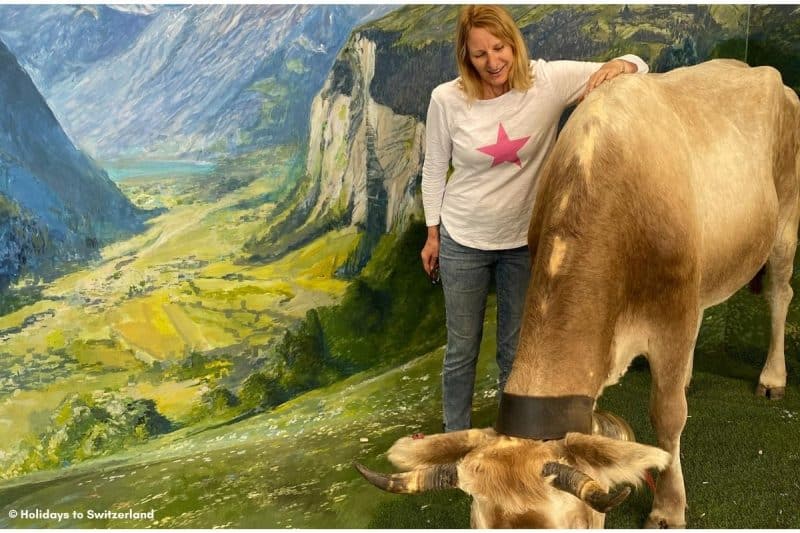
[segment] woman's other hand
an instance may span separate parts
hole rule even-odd
[[[437,226],[428,226],[428,233],[426,242],[421,252],[422,266],[429,278],[434,279],[435,273],[438,269],[440,244],[439,227]]]
[[[591,76],[587,82],[586,88],[582,96],[583,99],[593,90],[605,82],[622,74],[629,73],[635,73],[638,69],[636,65],[627,61],[620,59],[615,59],[604,64]]]

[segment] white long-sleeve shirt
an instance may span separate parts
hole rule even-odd
[[[528,227],[534,207],[535,187],[539,169],[556,140],[558,122],[564,110],[579,99],[589,78],[604,63],[569,61],[546,61],[539,59],[530,62],[534,78],[533,86],[525,92],[513,90],[493,99],[468,102],[456,79],[439,85],[432,92],[426,123],[426,148],[422,180],[423,204],[427,226],[434,226],[442,223],[455,241],[465,246],[486,250],[510,249],[526,245]],[[637,65],[639,73],[648,72],[647,64],[634,54],[619,57]],[[451,160],[454,172],[447,178]]]

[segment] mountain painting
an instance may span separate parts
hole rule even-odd
[[[432,88],[456,76],[453,43],[457,5],[33,5],[0,6],[0,528],[468,528],[470,498],[458,490],[404,496],[378,492],[352,469],[353,460],[389,472],[385,451],[401,436],[441,432],[441,366],[445,337],[443,292],[427,280],[418,259],[425,237],[420,188],[427,106]],[[800,358],[800,298],[791,304],[786,332],[788,383],[785,400],[771,401],[752,394],[769,345],[769,316],[764,299],[743,289],[729,301],[706,312],[697,347],[682,460],[689,500],[688,525],[694,528],[800,528]],[[625,53],[637,53],[655,73],[722,57],[778,68],[786,85],[800,91],[800,7],[788,5],[636,5],[509,5],[534,58],[604,61]],[[601,397],[599,406],[627,418],[641,442],[656,444],[646,411],[650,379],[646,361],[638,358],[624,378]],[[472,418],[478,427],[492,426],[497,408],[494,344],[496,301],[490,296]],[[607,516],[609,528],[641,527],[653,497],[645,487]],[[800,269],[792,278],[796,295],[800,287]]]

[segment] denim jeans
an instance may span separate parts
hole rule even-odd
[[[477,363],[482,337],[486,303],[493,271],[495,275],[497,300],[497,362],[499,369],[499,390],[502,392],[511,369],[517,345],[530,271],[530,255],[527,246],[515,249],[486,251],[463,246],[455,242],[441,224],[439,265],[446,310],[447,341],[443,369],[443,407],[445,432],[471,428],[471,414]]]

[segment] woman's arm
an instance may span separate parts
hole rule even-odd
[[[625,73],[645,73],[649,70],[647,64],[637,56],[628,54],[604,63],[576,61],[556,61],[544,63],[546,74],[555,90],[562,100],[564,107],[568,107],[576,103],[588,94],[587,90],[592,90],[602,83],[623,73],[623,68]]]
[[[423,268],[430,277],[438,266],[439,248],[439,229],[441,208],[444,196],[446,181],[450,163],[452,147],[452,142],[444,110],[434,90],[429,105],[426,122],[426,146],[421,185],[426,224],[428,228],[427,239],[421,253]]]

